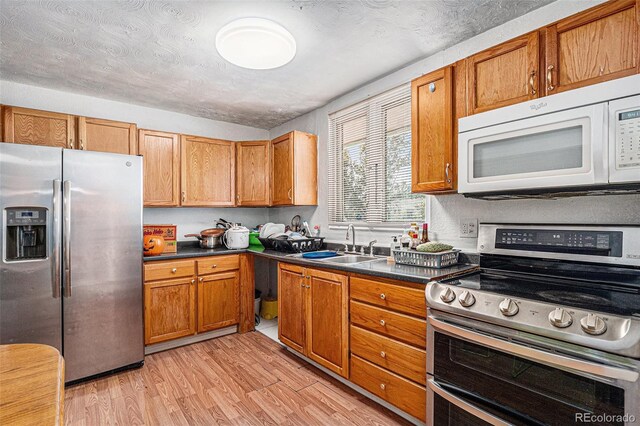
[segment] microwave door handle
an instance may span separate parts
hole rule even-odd
[[[458,408],[461,409],[475,417],[495,426],[511,426],[511,424],[473,405],[449,392],[443,388],[430,377],[427,381],[427,386],[429,390],[441,397]]]
[[[60,216],[61,212],[61,208],[60,204],[61,200],[61,180],[55,179],[53,183],[52,212],[52,263],[52,294],[53,298],[60,298],[61,294],[61,261],[60,257],[61,231],[61,220]]]
[[[477,344],[499,351],[505,352],[537,362],[546,364],[564,370],[585,374],[591,377],[609,380],[619,380],[633,383],[637,382],[640,375],[638,372],[606,365],[597,364],[573,358],[522,345],[515,344],[488,336],[445,322],[429,316],[428,323],[428,327],[444,332],[452,336],[458,337]]]
[[[70,181],[64,181],[63,188],[63,241],[64,263],[64,297],[71,297],[71,232],[71,185]]]

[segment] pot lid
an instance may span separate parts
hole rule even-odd
[[[204,237],[211,236],[216,237],[220,236],[224,234],[225,230],[221,228],[208,228],[210,229],[201,230],[200,235]]]

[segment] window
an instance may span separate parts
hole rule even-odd
[[[332,223],[355,222],[374,224],[424,221],[426,196],[411,193],[411,110],[410,85],[404,85],[330,115],[329,158],[329,218]]]

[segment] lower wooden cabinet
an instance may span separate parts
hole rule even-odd
[[[426,392],[425,387],[416,384],[398,375],[377,366],[357,356],[351,356],[351,381],[377,396],[385,400],[411,415],[423,421],[426,419]]]
[[[281,263],[278,270],[279,336],[280,341],[330,370],[344,377],[348,377],[349,364],[348,359],[348,277],[341,274]]]
[[[198,318],[198,332],[205,332],[233,325],[239,323],[239,271],[213,274],[198,278],[197,304]]]
[[[149,282],[144,284],[144,309],[145,343],[147,345],[187,336],[196,333],[195,277],[166,281]]]
[[[149,345],[239,324],[241,317],[241,291],[250,292],[253,302],[253,289],[241,285],[240,255],[221,256],[163,261],[151,261],[144,264],[144,308],[145,344]],[[253,322],[253,304],[249,313]],[[243,330],[247,331],[253,327],[243,325]],[[253,274],[253,271],[246,270],[242,273]]]
[[[424,293],[426,285],[355,275],[350,278],[350,325],[351,381],[424,422],[426,415],[426,307]]]

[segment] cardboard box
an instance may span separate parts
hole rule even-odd
[[[143,225],[143,235],[155,235],[162,236],[165,241],[165,247],[163,253],[177,253],[177,226],[168,224],[162,224],[160,225]]]

